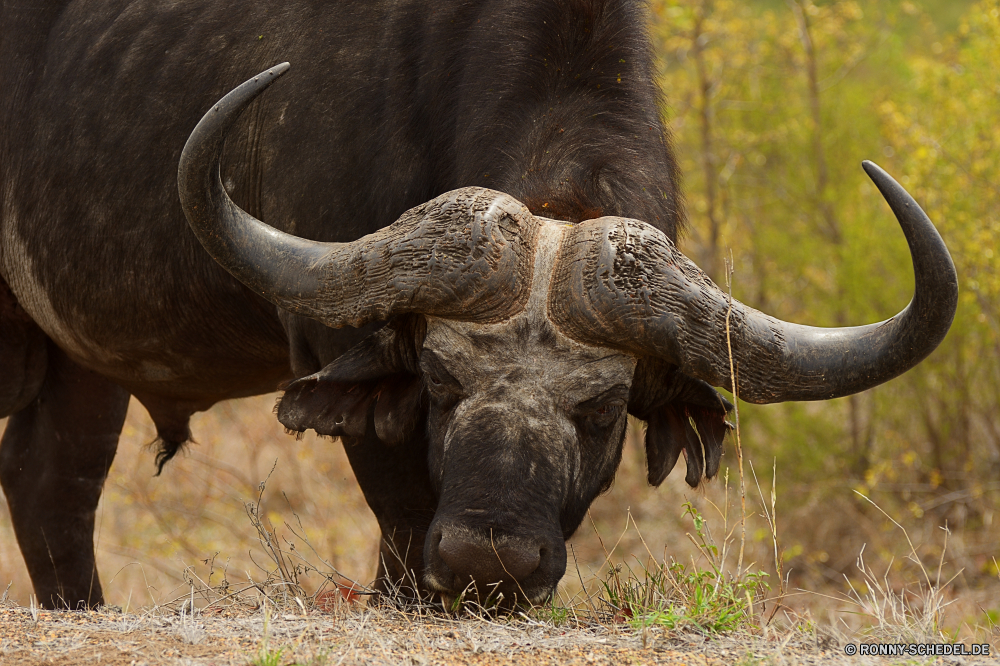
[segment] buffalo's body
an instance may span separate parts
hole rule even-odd
[[[297,64],[283,97],[262,98],[227,147],[225,180],[238,204],[280,228],[316,240],[350,240],[392,223],[404,211],[452,188],[480,183],[553,208],[591,179],[601,167],[628,185],[586,205],[660,223],[672,237],[676,223],[673,179],[654,100],[642,25],[631,3],[370,3],[261,3],[80,1],[69,3],[4,3],[3,278],[35,321],[74,358],[137,394],[204,403],[271,389],[290,374],[287,328],[295,329],[291,360],[310,367],[339,353],[351,334],[306,333],[279,323],[275,312],[217,267],[186,227],[176,195],[174,171],[186,137],[203,112],[232,87],[281,58]]]
[[[144,402],[168,448],[187,439],[187,416],[220,400],[274,390],[280,381],[317,370],[361,339],[364,330],[331,330],[308,320],[285,316],[220,269],[188,230],[177,199],[175,177],[180,150],[199,116],[234,85],[282,58],[297,66],[283,95],[260,99],[227,145],[224,178],[237,203],[274,225],[310,239],[349,241],[393,222],[403,211],[454,187],[479,184],[508,191],[555,217],[594,217],[602,211],[653,220],[673,237],[678,215],[672,168],[658,116],[642,8],[635,2],[288,2],[129,1],[23,2],[3,2],[0,185],[0,273],[20,307],[4,296],[3,325],[12,331],[2,345],[4,413],[13,413],[2,448],[4,486],[15,514],[18,536],[41,600],[59,595],[69,603],[100,600],[100,586],[92,581],[92,515],[131,392]],[[364,452],[348,447],[362,487],[383,528],[418,559],[423,533],[408,534],[434,506],[420,446],[387,454],[375,440]],[[64,446],[43,453],[35,442],[57,435],[74,438],[67,450],[86,446],[66,475],[87,464],[87,488],[72,488],[48,477]],[[46,541],[41,532],[48,524],[61,536]],[[87,391],[69,388],[70,381],[87,382]],[[47,550],[56,548],[57,577]],[[56,402],[37,397],[59,391]]]
[[[660,256],[696,280],[694,291],[663,286],[687,308],[695,292],[715,288],[672,248],[682,218],[675,167],[659,116],[644,4],[633,0],[569,0],[229,3],[202,0],[33,2],[4,0],[0,20],[0,415],[11,415],[0,449],[0,475],[24,558],[43,604],[101,602],[93,554],[94,514],[131,393],[146,406],[161,436],[161,465],[188,438],[187,417],[219,400],[271,391],[283,380],[300,378],[283,400],[282,421],[292,427],[342,435],[352,466],[384,533],[380,573],[401,580],[409,569],[439,593],[458,594],[466,582],[508,580],[497,590],[538,600],[554,587],[566,565],[562,540],[574,531],[593,497],[610,483],[619,460],[627,411],[647,420],[650,482],[660,482],[685,448],[691,485],[717,472],[727,405],[702,380],[727,385],[717,349],[681,360],[672,337],[664,342],[655,321],[633,324],[628,313],[647,302],[655,279],[634,273]],[[390,225],[410,208],[446,229],[456,209],[467,203],[474,219],[493,221],[500,249],[525,248],[518,281],[505,316],[411,309],[380,331],[375,317],[346,319],[363,327],[334,329],[276,307],[229,275],[206,252],[224,233],[203,225],[195,238],[178,203],[176,169],[186,138],[203,113],[236,84],[283,59],[295,66],[278,88],[254,101],[231,132],[222,155],[222,182],[240,208],[277,228],[307,239],[343,244]],[[843,369],[840,348],[789,372],[774,369],[814,342],[785,344],[786,330],[768,322],[746,326],[778,351],[761,354],[734,332],[733,353],[776,360],[761,376],[747,361],[746,376],[763,379],[756,400],[817,399],[856,391],[893,376],[926,355],[948,328],[938,325],[927,344],[883,372],[878,359]],[[574,222],[610,215],[644,220],[654,231],[624,221],[607,237],[621,241],[610,274],[626,271],[641,296],[624,298],[623,316],[602,319],[553,301],[552,290],[570,282],[565,229],[530,215]],[[669,323],[688,338],[717,337],[720,314],[696,306],[707,326]],[[899,327],[865,329],[863,346],[876,348]],[[205,209],[181,184],[192,226]],[[839,388],[824,389],[832,365],[846,377]],[[467,186],[491,187],[450,199],[434,197]],[[602,232],[580,227],[580,249]],[[523,245],[511,242],[510,224],[521,224]],[[602,296],[587,285],[597,266],[574,293]],[[437,286],[411,293],[414,303]]]

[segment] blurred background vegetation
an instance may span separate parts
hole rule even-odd
[[[941,556],[945,525],[950,532],[944,574],[953,581],[953,623],[987,624],[1000,612],[997,563],[1000,519],[1000,282],[996,254],[1000,230],[997,101],[1000,94],[1000,0],[847,1],[761,0],[653,0],[653,29],[669,121],[683,169],[690,224],[682,249],[723,285],[731,257],[734,297],[782,319],[823,326],[864,324],[891,316],[908,303],[914,283],[906,243],[887,206],[859,167],[870,158],[898,178],[925,208],[951,249],[959,272],[961,300],[954,326],[942,346],[916,369],[874,390],[837,401],[739,407],[744,455],[754,462],[762,493],[749,480],[746,563],[769,571],[776,590],[774,547],[766,521],[758,519],[775,483],[778,537],[789,587],[836,595],[846,592],[847,580],[864,587],[855,562],[862,548],[900,589],[916,580],[904,534],[854,491],[871,498],[906,528],[919,554],[933,566]],[[274,466],[263,497],[262,511],[277,527],[297,514],[317,551],[344,573],[366,582],[373,578],[378,534],[339,444],[310,436],[300,441],[285,436],[271,413],[272,396],[217,407],[192,423],[198,445],[152,478],[151,423],[134,403],[99,514],[98,558],[110,602],[125,606],[161,601],[187,590],[183,571],[191,565],[203,578],[227,565],[229,580],[264,577],[254,563],[267,564],[242,509]],[[593,589],[610,562],[647,557],[697,558],[680,505],[690,499],[720,542],[739,535],[735,511],[736,457],[728,443],[721,479],[692,492],[676,470],[659,490],[646,487],[640,424],[634,424],[619,477],[572,541],[567,589],[582,579]],[[0,501],[0,578],[24,604],[31,590]],[[816,594],[785,599],[789,608],[834,611],[839,607]]]
[[[673,131],[684,174],[691,230],[683,249],[720,284],[726,284],[726,260],[732,257],[734,297],[783,319],[825,326],[862,324],[892,316],[911,298],[913,279],[905,242],[888,209],[859,167],[862,159],[872,159],[897,177],[934,220],[955,258],[962,296],[953,328],[942,346],[913,371],[870,392],[830,402],[740,407],[747,454],[757,461],[776,459],[779,514],[784,513],[785,560],[795,583],[810,588],[850,573],[861,547],[891,527],[874,508],[850,490],[860,491],[907,525],[922,548],[940,548],[939,525],[952,530],[948,558],[962,574],[959,585],[996,585],[1000,476],[1000,282],[998,202],[1000,130],[997,124],[1000,89],[1000,3],[951,0],[807,1],[662,0],[654,3],[656,44],[662,59],[661,83],[668,99],[664,113]]]
[[[862,522],[878,512],[848,490],[859,489],[896,517],[908,516],[929,529],[947,523],[955,538],[950,555],[964,567],[966,580],[996,579],[997,530],[995,511],[1000,493],[1000,278],[996,244],[1000,240],[997,102],[1000,91],[1000,3],[947,0],[854,2],[667,0],[654,4],[666,108],[684,170],[691,230],[684,249],[722,285],[727,281],[724,260],[732,256],[734,297],[783,319],[829,327],[861,324],[890,317],[909,301],[914,280],[905,242],[887,207],[859,168],[862,159],[874,160],[898,178],[934,220],[952,252],[959,274],[962,301],[946,342],[921,365],[892,382],[856,396],[829,402],[742,407],[742,424],[751,457],[778,460],[777,490],[786,510],[835,524],[839,532],[817,544],[805,528],[786,542],[788,563],[806,577],[841,576],[868,538]]]

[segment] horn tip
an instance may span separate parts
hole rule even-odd
[[[865,171],[870,177],[874,177],[874,174],[883,174],[886,172],[875,163],[869,160],[863,160],[862,167]]]
[[[901,191],[907,198],[910,196],[905,194],[905,190],[898,184],[898,182],[883,169],[872,161],[864,160],[862,166],[867,175],[883,194],[883,196],[889,197],[888,191]]]

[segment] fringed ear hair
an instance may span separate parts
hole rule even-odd
[[[419,326],[388,325],[363,340],[350,350],[317,373],[290,382],[276,405],[277,418],[287,429],[298,433],[311,429],[322,435],[360,437],[366,434],[370,417],[380,439],[387,444],[403,443],[423,420],[426,407],[421,379],[411,371],[417,365],[409,336],[421,333]]]
[[[658,487],[673,469],[683,451],[687,465],[686,482],[692,487],[697,487],[704,478],[711,479],[717,474],[721,463],[725,435],[733,427],[726,420],[726,416],[734,407],[713,388],[704,382],[687,377],[663,362],[654,360],[640,361],[633,385],[633,395],[630,399],[630,413],[647,422],[645,441],[648,483]]]

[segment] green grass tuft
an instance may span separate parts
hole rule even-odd
[[[768,574],[763,571],[744,571],[734,575],[724,572],[719,551],[707,533],[707,524],[693,505],[689,502],[684,505],[686,515],[690,516],[696,533],[695,542],[709,566],[701,569],[693,560],[690,566],[674,561],[657,562],[651,559],[645,565],[638,561],[636,568],[622,564],[611,569],[602,584],[606,604],[611,606],[619,620],[627,622],[637,629],[653,626],[661,626],[670,629],[694,628],[704,633],[723,633],[757,628],[753,608],[770,589],[766,581]]]

